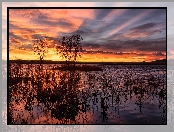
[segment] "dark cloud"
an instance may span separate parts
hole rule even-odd
[[[17,42],[15,41],[11,41],[10,39],[12,39],[15,40],[13,39],[20,41],[20,42],[24,42],[26,40],[24,39],[20,36],[18,35],[13,34],[15,33],[9,32],[9,36],[10,36],[9,43],[10,41],[10,44]]]
[[[167,9],[154,9],[154,11],[149,14],[150,18],[153,19],[157,19],[161,20],[166,21],[166,15]]]
[[[123,47],[122,43],[124,42],[121,41],[109,41],[105,42],[102,46],[103,49],[114,50],[118,51],[122,51],[122,47]]]
[[[78,34],[82,36],[84,38],[90,38],[95,34],[91,32],[91,27],[86,25],[84,22],[77,30],[69,33],[69,35]]]
[[[145,31],[143,30],[148,30],[156,26],[157,25],[159,24],[155,23],[151,22],[153,23],[148,23],[135,27],[131,28],[130,31],[143,31],[141,30]]]
[[[56,22],[52,22],[51,24],[52,26],[52,24],[56,26],[56,25],[62,27],[66,28],[71,27],[74,25],[70,23],[65,21],[66,20],[60,20]]]
[[[17,47],[20,49],[22,49],[29,50],[27,49],[31,50],[32,49],[32,45],[30,44],[24,44],[24,45]]]
[[[135,52],[135,55],[142,56],[146,56],[146,54],[144,53],[140,53],[136,54]]]
[[[166,50],[166,40],[161,40],[163,41],[142,41],[136,42],[133,44],[132,45],[136,47],[137,50],[142,51],[152,51],[161,52],[165,52]]]
[[[147,15],[142,18],[137,22],[134,23],[136,24],[140,24],[141,22],[141,24],[154,22],[157,23],[162,22],[166,23],[166,10],[164,9],[146,9],[143,11],[150,11]]]
[[[161,31],[163,29],[158,27],[160,27],[160,26],[164,27],[165,30],[165,25],[166,27],[165,23],[158,23],[150,22],[152,23],[148,23],[137,26],[130,29],[128,30],[131,32],[144,33],[142,32],[149,33],[151,35],[150,33],[161,32]],[[161,29],[160,31],[159,29],[160,29]]]
[[[127,18],[131,18],[136,16],[148,10],[144,9],[129,9],[124,15],[123,17]]]
[[[49,19],[49,16],[45,15],[40,12],[40,10],[37,10],[38,13],[39,11],[38,18],[40,20],[45,20]]]
[[[96,43],[96,41],[101,39],[102,37],[102,33],[103,35],[104,31],[101,31],[104,29],[100,30],[102,29],[96,29],[95,26],[96,26],[101,23],[98,23],[98,21],[93,20],[95,21],[90,20],[89,22],[89,20],[85,20],[81,26],[75,31],[71,32],[67,34],[64,35],[70,35],[77,34],[81,35],[84,39],[84,41],[88,41],[88,43],[95,41]],[[106,32],[106,29],[105,30]]]
[[[133,49],[140,51],[158,51],[156,52],[161,51],[166,51],[166,42],[165,40],[159,41],[158,40],[154,41],[147,41],[133,40],[134,41],[129,41],[124,44],[123,43],[124,48]]]
[[[9,38],[9,42],[14,43],[14,44],[21,43],[21,40],[19,39],[13,38]]]
[[[90,43],[82,43],[83,48],[92,48],[93,49],[100,48],[102,46],[100,44]]]
[[[108,38],[111,39],[134,39],[134,40],[138,38],[140,39],[145,38],[146,38],[153,35],[157,35],[159,36],[161,32],[162,33],[160,37],[163,36],[165,36],[164,31],[161,27],[160,29],[159,26],[164,26],[165,28],[164,23],[147,23],[142,25],[141,25],[131,28],[126,32],[122,33],[118,33],[114,34]]]
[[[89,33],[88,32],[84,30],[79,29],[72,33],[73,34],[80,34],[81,35]]]
[[[111,40],[113,41],[107,41],[102,45],[101,46],[102,49],[105,49],[119,51],[135,51],[133,50],[142,51],[148,51],[165,52],[166,50],[166,40],[154,40],[150,41],[150,40],[147,41],[133,40],[122,41],[118,40],[119,41],[115,40]]]
[[[33,23],[38,24],[45,26],[58,26],[64,28],[69,28],[73,26],[73,24],[69,22],[64,19],[54,20],[55,21],[50,21],[49,17],[48,19],[36,19],[32,20],[31,18],[31,22],[35,22]]]
[[[13,21],[11,20],[9,20],[9,29],[12,29],[19,28],[19,27],[13,24],[12,25]]]
[[[95,9],[96,19],[101,20],[106,16],[108,16],[106,15],[114,9],[104,9],[100,10],[102,9],[97,9],[96,11]]]

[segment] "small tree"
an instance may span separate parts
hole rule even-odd
[[[42,61],[45,59],[43,58],[47,55],[45,55],[48,51],[49,42],[47,38],[43,38],[45,39],[36,39],[36,40],[33,44],[33,49],[34,53],[38,55],[40,60],[40,67],[42,63]]]
[[[61,54],[59,55],[64,59],[66,59],[66,61],[71,61],[76,62],[77,58],[77,57],[81,57],[81,56],[80,52],[82,51],[81,40],[83,40],[83,38],[79,35],[72,35],[74,36],[64,37],[62,38],[58,41],[62,44],[61,45],[56,47],[57,53],[57,54]]]

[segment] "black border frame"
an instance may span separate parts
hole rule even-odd
[[[12,9],[166,9],[166,94],[167,92],[167,7],[7,7],[7,125],[63,125],[61,124],[10,124],[9,119],[9,97],[8,99],[9,95],[9,69],[8,71],[9,67],[9,10]],[[167,125],[167,93],[166,95],[166,124],[62,124],[65,125]]]

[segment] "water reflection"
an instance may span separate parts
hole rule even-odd
[[[94,71],[68,70],[52,70],[53,65],[43,65],[43,68],[39,68],[39,65],[33,64],[28,65],[24,64],[10,64],[9,85],[9,107],[8,120],[9,124],[166,124],[166,71],[165,66],[107,66],[103,67],[103,71]]]

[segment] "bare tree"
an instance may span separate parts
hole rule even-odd
[[[64,59],[66,59],[66,61],[71,61],[76,62],[77,58],[77,57],[81,57],[81,56],[80,52],[82,51],[81,40],[83,40],[83,38],[79,35],[74,35],[72,36],[64,37],[59,40],[59,41],[61,44],[61,45],[56,47],[57,54],[61,54],[59,55]]]
[[[33,44],[33,49],[34,53],[38,55],[40,60],[40,67],[42,63],[42,60],[43,62],[45,55],[46,57],[46,53],[48,53],[49,41],[47,38],[42,38],[44,39],[36,39],[34,43]]]

